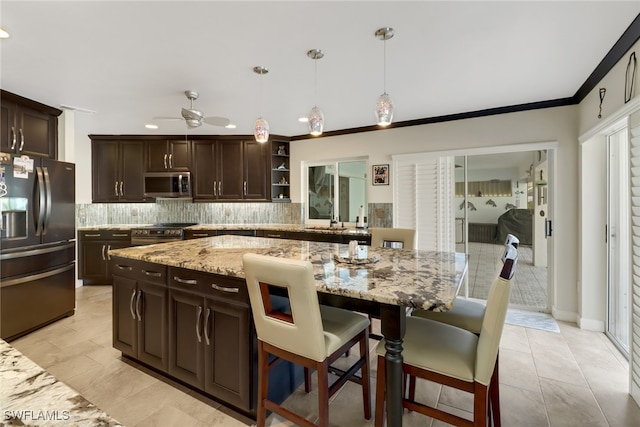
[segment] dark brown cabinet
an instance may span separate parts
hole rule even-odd
[[[145,152],[144,144],[138,141],[92,139],[92,202],[144,202],[144,190],[143,179]]]
[[[109,250],[131,246],[130,242],[131,239],[129,230],[101,230],[97,231],[78,231],[78,279],[83,280],[85,284],[111,284],[111,272]]]
[[[191,145],[190,141],[184,140],[169,140],[165,141],[146,141],[147,155],[147,161],[146,170],[150,172],[165,171],[189,171],[191,160]]]
[[[195,387],[240,409],[247,411],[251,410],[251,385],[252,377],[251,350],[254,337],[246,288],[243,281],[221,276],[169,267],[169,374]]]
[[[193,174],[193,199],[202,201],[225,200],[233,201],[248,200],[267,201],[266,170],[266,151],[265,144],[261,144],[251,140],[229,139],[203,140],[193,142],[192,168]]]
[[[57,158],[58,117],[62,111],[19,96],[5,91],[1,91],[0,116],[0,151],[13,153],[19,155],[40,156],[52,158]]]
[[[155,368],[166,371],[168,356],[167,333],[167,306],[166,267],[159,265],[129,260],[119,259],[113,263],[113,346],[127,355]]]

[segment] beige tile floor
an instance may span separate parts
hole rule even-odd
[[[628,364],[603,334],[580,330],[574,324],[560,323],[560,334],[505,324],[500,353],[500,371],[502,419],[504,427],[551,426],[555,427],[576,426],[582,427],[599,426],[631,427],[640,425],[640,410],[628,395]],[[11,342],[13,346],[125,425],[131,427],[156,426],[237,426],[250,425],[251,421],[185,388],[144,369],[138,369],[120,358],[120,353],[111,347],[111,288],[103,286],[77,288],[77,314]],[[333,397],[330,406],[330,422],[332,426],[371,426],[372,422],[363,419],[359,386],[349,383]],[[470,395],[419,380],[418,395],[427,401],[469,417],[472,407]],[[302,391],[297,391],[287,400],[286,405],[312,419],[316,416],[316,392],[307,395]],[[404,415],[404,426],[435,427],[445,425],[414,413]],[[275,417],[270,417],[268,426],[291,425]],[[372,341],[372,362],[376,343]],[[375,364],[372,364],[375,384]]]

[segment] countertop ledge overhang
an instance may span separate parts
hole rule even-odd
[[[290,259],[308,260],[312,263],[318,291],[388,304],[439,311],[450,310],[467,268],[466,255],[462,253],[409,250],[364,247],[363,258],[379,260],[365,264],[353,264],[339,261],[348,257],[349,246],[345,244],[225,235],[221,236],[110,250],[110,256],[141,261],[244,279],[242,255],[249,252]]]
[[[3,425],[73,426],[92,427],[112,427],[123,426],[121,424],[35,363],[5,341],[0,338],[0,377],[2,384],[0,388],[0,405],[2,409]]]
[[[185,230],[199,231],[210,230],[254,230],[277,231],[287,231],[306,232],[324,234],[365,236],[369,236],[371,231],[367,228],[337,227],[293,224],[200,224],[193,226],[185,227]],[[153,224],[104,224],[102,225],[86,226],[78,227],[79,231],[118,230],[130,230],[130,229],[150,226]]]

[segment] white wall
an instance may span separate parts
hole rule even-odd
[[[558,141],[557,166],[554,229],[554,237],[556,244],[556,264],[563,267],[557,269],[557,277],[549,277],[556,285],[552,310],[558,319],[576,321],[577,305],[577,254],[578,228],[575,219],[578,215],[578,154],[577,131],[578,110],[576,106],[567,106],[426,125],[296,141],[291,143],[291,159],[294,166],[303,161],[327,160],[345,157],[368,156],[370,164],[391,163],[391,154],[443,151],[458,149],[501,146],[525,143]],[[392,186],[373,186],[368,182],[368,199],[370,203],[392,203]],[[294,167],[291,176],[293,202],[301,202],[301,170]],[[327,121],[331,120],[330,112],[325,111]]]
[[[579,154],[580,192],[579,205],[579,222],[580,232],[578,272],[579,282],[579,314],[578,323],[583,328],[604,331],[606,319],[606,288],[607,284],[605,228],[607,218],[606,177],[606,139],[600,128],[615,118],[621,109],[625,109],[624,96],[625,75],[630,53],[636,50],[636,57],[640,52],[640,40],[623,57],[586,97],[579,105],[579,124],[581,144]],[[598,119],[599,105],[599,90],[602,86],[607,89],[603,103],[602,118]],[[638,101],[638,88],[632,102]]]

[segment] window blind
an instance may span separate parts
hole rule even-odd
[[[640,405],[640,113],[636,113],[631,119],[631,123],[636,123],[630,127],[630,134],[631,190],[632,258],[631,262],[632,266],[631,323],[630,362],[630,393],[634,400]]]
[[[454,170],[454,158],[450,156],[396,160],[395,164],[394,195],[394,226],[402,228],[412,228],[416,230],[416,248],[426,250],[449,251],[455,251],[455,242],[454,193],[455,189]]]

